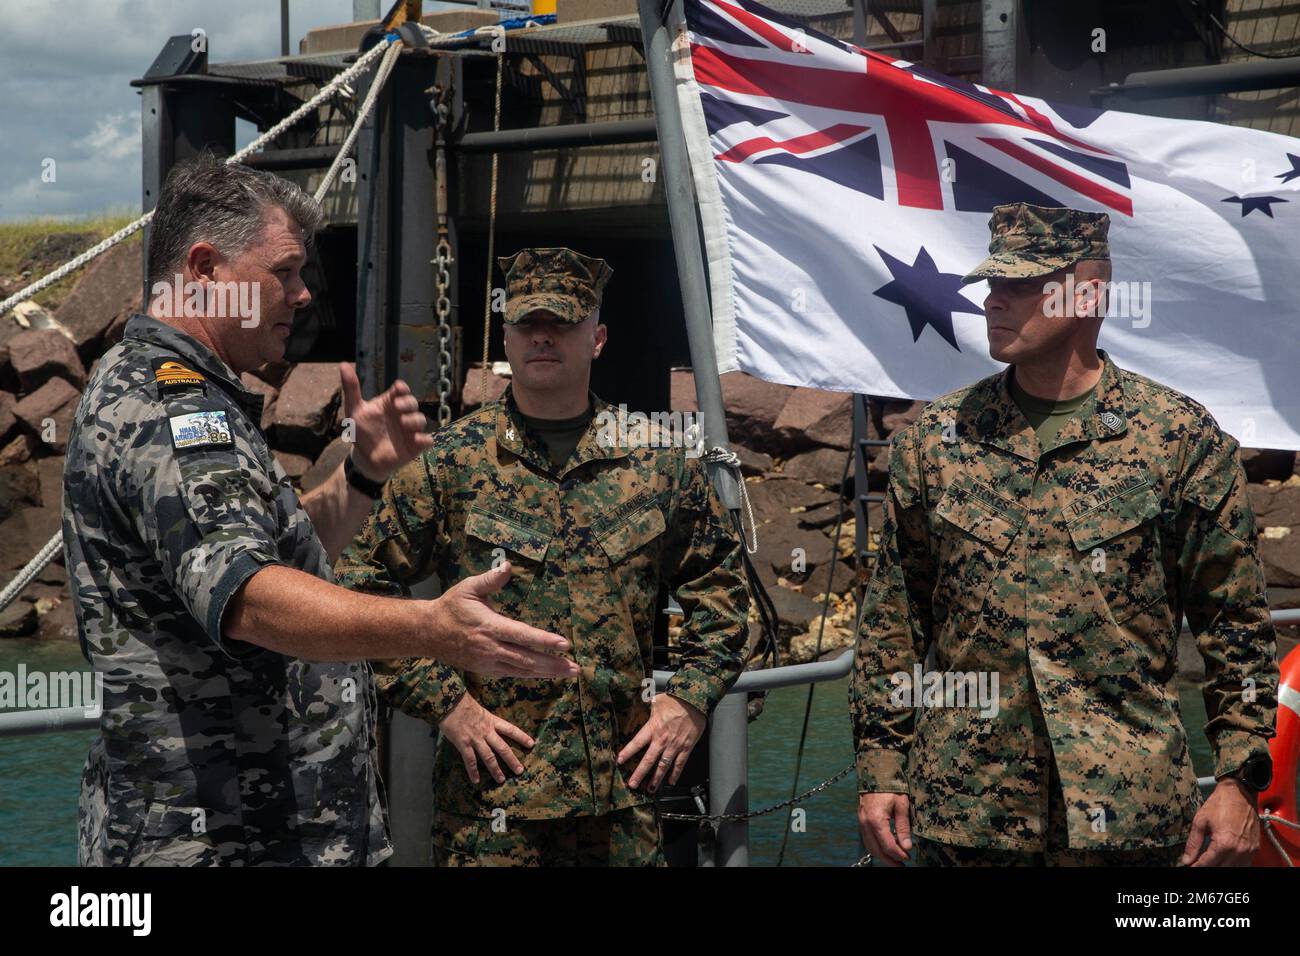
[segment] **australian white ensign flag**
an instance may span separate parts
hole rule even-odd
[[[685,0],[687,33],[678,39],[677,86],[706,240],[719,367],[786,384],[927,400],[1001,369],[989,356],[982,305],[987,284],[960,285],[960,277],[987,256],[989,214],[994,205],[1018,201],[1109,213],[1114,285],[1101,342],[1118,364],[1172,386],[1208,406],[1222,427],[1248,446],[1300,449],[1300,140],[1252,129],[1063,105],[962,82],[812,31],[750,0]]]

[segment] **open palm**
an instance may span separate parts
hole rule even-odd
[[[344,416],[353,422],[355,443],[352,453],[356,467],[367,477],[376,481],[384,481],[398,468],[415,458],[420,452],[432,446],[433,440],[427,429],[427,421],[408,385],[399,379],[386,391],[372,399],[363,399],[359,379],[352,363],[340,363]]]

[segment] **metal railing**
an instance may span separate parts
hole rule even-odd
[[[712,859],[702,861],[703,865],[744,866],[749,865],[749,831],[747,818],[733,816],[748,813],[748,720],[747,695],[751,692],[834,681],[850,674],[854,652],[848,648],[834,659],[744,672],[710,716],[707,732],[709,766],[708,789],[708,817],[726,817],[718,821]],[[0,714],[0,738],[57,732],[96,729],[99,725],[99,716],[88,716],[85,708],[65,708]],[[422,794],[426,781],[406,781],[414,786],[403,788],[401,780],[389,783],[390,815],[397,816],[397,807],[390,804],[402,789],[411,794]],[[1270,612],[1274,625],[1300,623],[1300,609]],[[430,736],[406,736],[407,747],[430,747]],[[674,672],[655,670],[656,689],[663,690]],[[424,761],[395,761],[396,765],[418,771]],[[1214,777],[1200,777],[1197,782],[1203,790],[1214,787]]]

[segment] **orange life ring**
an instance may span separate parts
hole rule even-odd
[[[1282,663],[1279,687],[1276,735],[1269,744],[1273,765],[1273,776],[1271,786],[1260,794],[1259,808],[1261,814],[1269,813],[1292,823],[1298,822],[1297,805],[1297,774],[1300,751],[1300,646],[1290,652]],[[1260,847],[1253,861],[1253,866],[1300,866],[1300,830],[1280,824],[1270,825],[1265,821],[1268,831],[1262,835]],[[1281,853],[1270,837],[1270,831],[1282,849]]]

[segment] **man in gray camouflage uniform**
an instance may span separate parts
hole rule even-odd
[[[350,460],[319,488],[299,499],[258,428],[262,399],[242,386],[239,373],[282,359],[295,312],[311,301],[300,275],[307,240],[323,218],[318,205],[296,187],[273,176],[203,158],[176,168],[159,198],[149,249],[150,314],[131,317],[122,342],[102,357],[79,405],[65,461],[63,527],[65,551],[83,650],[103,682],[103,716],[82,779],[79,862],[85,865],[367,865],[390,855],[375,749],[375,698],[367,659],[413,655],[453,659],[477,673],[533,677],[576,674],[563,638],[499,617],[487,599],[510,579],[509,566],[462,583],[436,601],[409,601],[353,593],[332,584],[331,564],[359,527],[385,477],[433,443],[411,391],[399,381],[377,398],[363,401],[354,368],[342,365],[344,411],[356,429]],[[253,314],[221,315],[240,297],[213,294],[240,287],[259,289]],[[186,303],[169,293],[175,274],[200,294]]]

